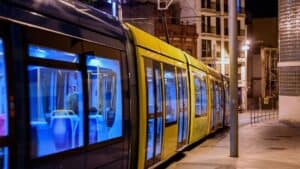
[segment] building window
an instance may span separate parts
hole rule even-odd
[[[201,22],[202,32],[205,33],[212,33],[211,30],[211,17],[209,16],[202,16],[201,18]]]
[[[216,34],[219,35],[221,34],[221,22],[220,17],[216,17]]]
[[[204,8],[211,8],[211,0],[201,0],[201,7]]]
[[[211,40],[202,40],[202,57],[212,57],[212,49],[211,46],[212,48],[211,44]]]
[[[241,21],[239,19],[237,22],[237,30],[238,36],[241,36],[242,35],[241,28]]]
[[[227,13],[228,11],[228,0],[224,0],[224,12]]]
[[[216,0],[216,11],[219,11],[217,12],[221,11],[221,2],[220,1],[222,0]]]
[[[224,19],[224,35],[227,36],[228,36],[229,29],[228,28],[228,19]]]

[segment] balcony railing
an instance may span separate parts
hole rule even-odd
[[[216,34],[216,27],[209,26],[211,27],[205,26],[205,27],[204,31],[202,27],[202,33],[212,34]]]

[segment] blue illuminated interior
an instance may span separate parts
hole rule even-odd
[[[53,60],[66,62],[75,63],[79,63],[79,56],[76,54],[63,51],[52,49],[35,45],[30,44],[28,49],[29,51],[29,56],[32,57],[36,58]]]
[[[79,147],[83,145],[83,105],[82,82],[81,74],[79,71],[73,70],[51,68],[39,66],[28,66],[29,85],[30,107],[31,140],[31,158],[39,157],[56,153]]]
[[[201,98],[202,100],[201,95],[201,81],[199,77],[195,76],[194,77],[195,94],[195,115],[201,115]]]
[[[156,120],[152,119],[148,119],[147,132],[147,160],[148,160],[154,157],[154,153],[153,149],[154,145],[154,121]]]
[[[89,143],[92,144],[120,137],[123,135],[122,130],[123,121],[122,98],[122,81],[121,77],[120,64],[119,60],[109,59],[89,55],[87,58],[88,73],[89,99]]]
[[[201,101],[201,106],[202,114],[206,113],[207,109],[207,93],[206,84],[205,80],[203,80],[201,86],[201,94],[202,92],[201,98],[202,96]]]
[[[154,114],[155,112],[155,103],[154,90],[153,71],[152,67],[148,67],[146,68],[147,80],[147,88],[148,92],[147,90],[148,100],[147,98],[148,104],[148,114]]]
[[[179,73],[177,77],[178,79],[179,98],[179,108],[180,112],[179,117],[179,121],[178,138],[178,142],[180,143],[185,140],[186,140],[187,136],[187,99],[187,84],[186,86],[187,81],[186,74],[183,74]]]
[[[169,123],[176,122],[177,118],[177,109],[176,90],[176,84],[175,77],[174,68],[169,70],[168,69],[164,71],[165,90],[165,95],[166,113],[166,123]]]
[[[9,156],[8,152],[8,148],[6,147],[1,147],[0,150],[0,168],[3,169],[8,169],[8,156]]]
[[[4,50],[4,46],[3,41],[0,37],[0,136],[7,136],[8,134],[8,119],[7,121],[8,113],[8,108],[7,93],[7,89],[6,70],[5,57]]]

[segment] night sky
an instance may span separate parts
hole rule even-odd
[[[246,9],[253,18],[268,17],[277,17],[278,9],[278,0],[246,0]]]

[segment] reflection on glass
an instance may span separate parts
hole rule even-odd
[[[155,153],[156,152],[155,154],[156,156],[160,154],[161,154],[162,138],[162,130],[163,126],[162,121],[162,117],[160,117],[156,119],[157,124],[156,127],[157,130],[156,135],[156,149]]]
[[[164,76],[165,86],[165,95],[166,113],[166,123],[169,123],[176,122],[177,118],[177,110],[176,93],[176,83],[175,76],[174,67],[170,66],[165,66]]]
[[[8,134],[8,122],[7,118],[8,110],[7,91],[6,71],[5,61],[4,50],[4,46],[3,41],[0,37],[0,137],[3,136],[7,136]]]
[[[161,71],[159,67],[155,67],[155,77],[156,81],[155,79],[156,85],[156,96],[157,108],[157,112],[162,112],[162,84]]]
[[[201,98],[202,100],[201,91],[201,81],[199,77],[198,76],[194,76],[194,80],[195,92],[195,115],[197,116],[201,115]]]
[[[32,57],[43,59],[45,59],[61,61],[73,63],[79,63],[79,58],[77,54],[75,54],[58,50],[53,49],[39,46],[30,44],[28,50],[29,48],[29,56]]]
[[[186,71],[185,71],[183,72],[182,73],[182,84],[183,100],[183,137],[182,135],[184,141],[185,140],[187,139],[187,132],[188,116],[188,106],[187,108],[188,104],[187,87],[187,82]]]
[[[154,114],[155,112],[155,102],[154,91],[153,72],[153,68],[151,67],[146,67],[147,84],[148,92],[147,90],[148,100],[148,113],[150,114]]]
[[[87,56],[88,76],[89,103],[89,143],[92,144],[120,137],[122,136],[122,122],[123,118],[122,107],[122,91],[121,78],[120,65],[119,60],[108,59],[95,56]]]
[[[1,147],[0,150],[0,169],[8,169],[8,148],[6,147]]]
[[[201,108],[202,112],[201,112],[202,114],[206,113],[207,109],[207,98],[206,83],[204,79],[203,78],[201,85],[201,94],[202,92],[201,101]]]
[[[31,142],[31,158],[39,157],[79,147],[83,145],[83,108],[82,85],[81,73],[79,71],[63,69],[59,69],[36,66],[28,66],[29,84],[30,106]]]
[[[154,131],[155,119],[148,119],[147,132],[147,160],[152,159],[154,156],[154,140],[155,136]]]

